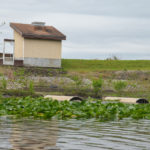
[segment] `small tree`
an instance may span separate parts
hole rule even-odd
[[[102,96],[102,89],[103,82],[102,78],[99,77],[99,79],[93,80],[93,82],[92,83],[95,96],[95,97],[99,97],[99,93],[101,94],[100,96]]]
[[[127,82],[123,81],[117,81],[113,83],[113,84],[114,89],[119,93],[117,94],[121,95],[121,93],[127,86]]]

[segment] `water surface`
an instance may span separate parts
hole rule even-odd
[[[121,121],[117,122],[101,122],[94,120],[74,120],[62,121],[64,120],[59,121],[57,120],[47,121],[20,119],[16,120],[5,117],[0,117],[0,150],[48,150],[52,149],[71,150],[99,150],[103,149],[124,150],[150,150],[150,120],[141,120],[137,121],[129,119],[125,119]]]

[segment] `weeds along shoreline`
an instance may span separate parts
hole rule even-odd
[[[52,84],[45,81],[35,81],[30,79],[24,78],[26,79],[19,79],[15,80],[7,79],[3,76],[1,80],[0,85],[1,89],[0,90],[0,94],[5,97],[14,96],[23,96],[21,97],[30,96],[43,95],[47,93],[48,94],[64,95],[75,96],[81,96],[84,98],[92,97],[95,98],[102,99],[102,97],[109,93],[111,95],[115,94],[118,96],[123,96],[125,92],[129,92],[128,91],[127,87],[129,82],[120,80],[116,81],[107,81],[107,85],[106,85],[106,80],[104,80],[101,76],[98,78],[91,80],[86,80],[90,83],[85,83],[83,79],[78,76],[74,76],[70,79],[69,83],[64,82],[63,79],[59,78],[59,81],[54,80]],[[106,90],[106,86],[110,88],[111,89]],[[9,86],[12,84],[12,87]],[[135,87],[137,86],[135,85],[133,86]],[[131,91],[130,89],[130,93],[132,93]]]
[[[36,98],[26,97],[24,98],[9,98],[1,99],[0,104],[0,115],[2,116],[9,115],[13,115],[14,118],[19,117],[27,118],[40,119],[49,120],[54,118],[61,119],[87,119],[94,118],[100,121],[118,121],[125,118],[140,119],[150,119],[150,104],[134,104],[112,103],[104,103],[100,100],[98,100],[90,99],[86,101],[76,102],[64,101],[60,102],[55,100],[49,99],[45,99],[41,97]]]

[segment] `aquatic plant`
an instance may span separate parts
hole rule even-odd
[[[101,103],[103,102],[99,100],[97,101],[90,101],[74,102],[64,101],[60,102],[55,100],[49,99],[45,99],[41,97],[39,98],[35,98],[28,97],[24,98],[11,98],[1,99],[0,104],[0,115],[13,115],[17,117],[24,117],[42,119],[51,119],[55,117],[55,118],[62,119],[85,119],[94,118],[100,121],[120,120],[121,119],[129,117],[135,119],[150,119],[150,104],[134,104],[112,103]]]

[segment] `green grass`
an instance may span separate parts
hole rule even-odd
[[[150,60],[93,60],[69,59],[62,59],[62,66],[65,70],[70,71],[84,71],[82,72],[95,71],[110,70],[114,71],[112,70],[150,70]]]
[[[108,71],[128,70],[149,70],[150,72],[150,60],[94,60],[76,59],[62,59],[62,68],[60,69],[49,68],[31,67],[23,67],[5,66],[0,66],[0,75],[4,75],[13,76],[14,78],[20,76],[29,76],[33,75],[48,76],[54,76],[67,73],[66,72],[66,71],[71,72],[78,72],[76,73],[83,72],[91,72]]]

